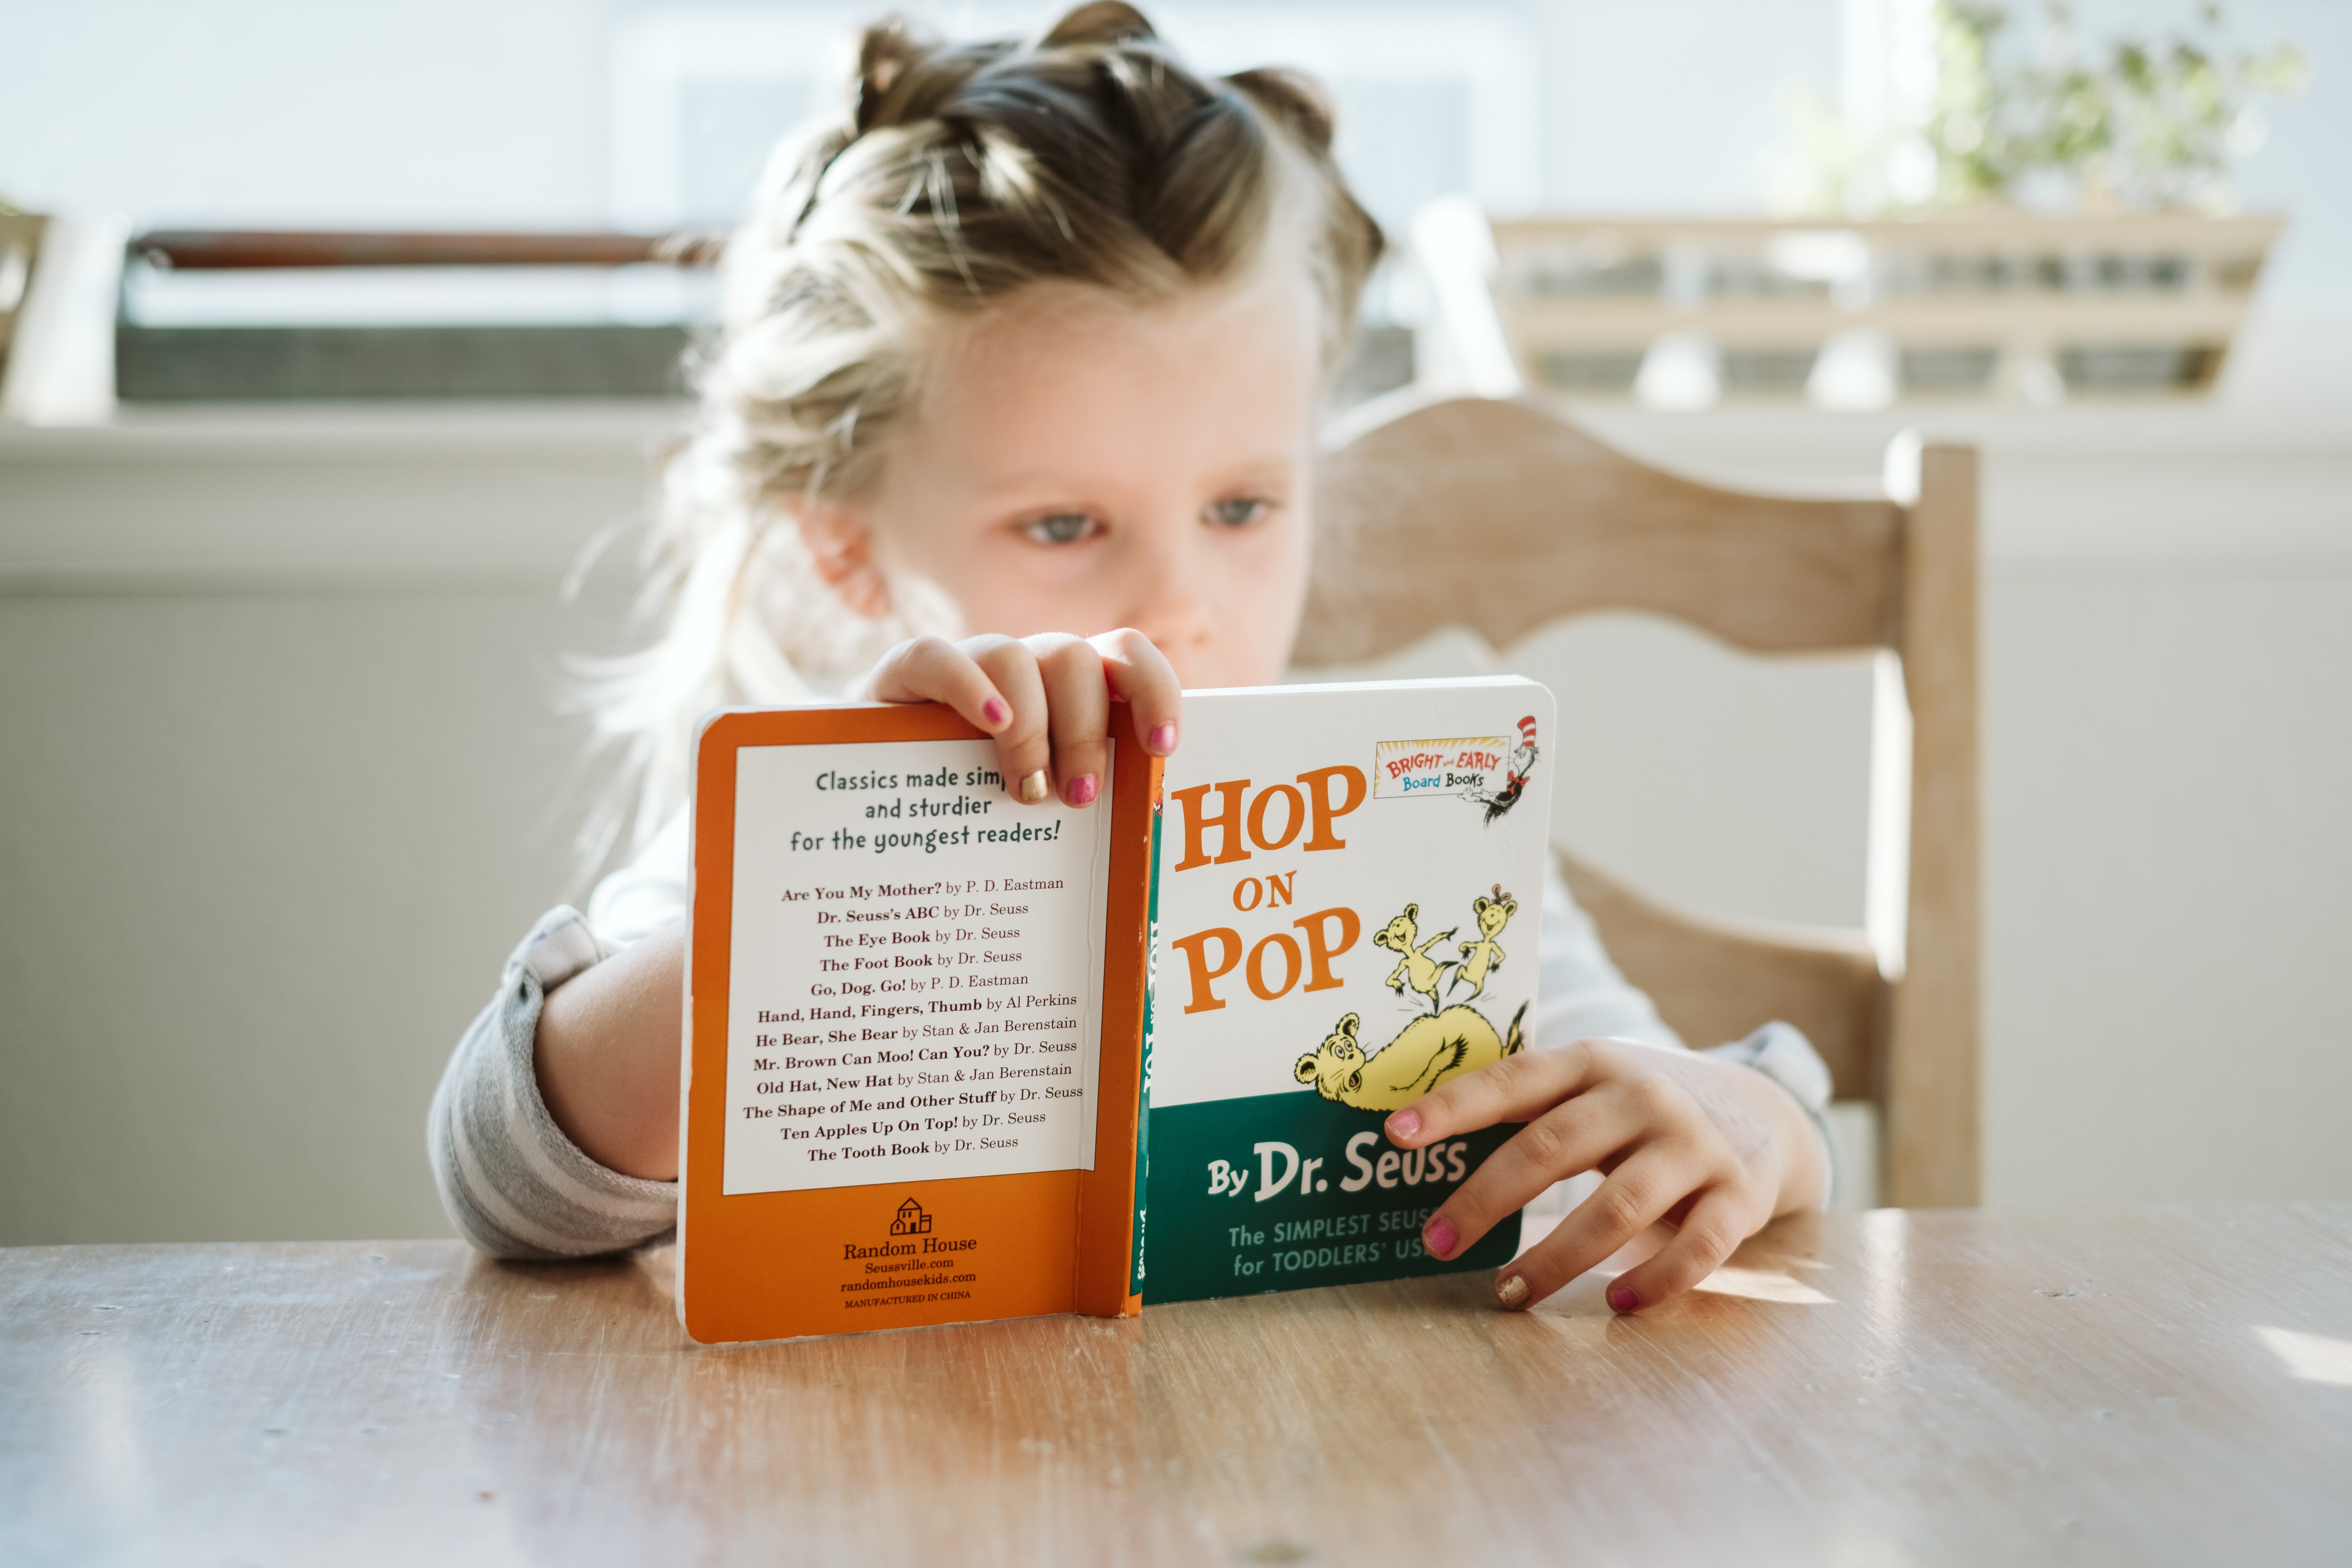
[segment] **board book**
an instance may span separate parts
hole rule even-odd
[[[696,747],[681,1137],[680,1318],[698,1341],[731,1342],[1062,1312],[1123,1315],[1160,1301],[1491,1267],[1517,1251],[1515,1218],[1451,1261],[1423,1253],[1419,1225],[1513,1127],[1401,1152],[1381,1135],[1384,1116],[1439,1083],[1523,1048],[1531,1026],[1549,794],[1539,743],[1553,725],[1549,693],[1517,678],[1187,692],[1181,748],[1164,763],[1148,754],[1115,703],[1109,769],[1096,805],[1021,805],[1004,792],[992,741],[941,706],[851,705],[725,711],[705,721]]]

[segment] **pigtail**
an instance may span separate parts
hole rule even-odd
[[[1157,42],[1157,33],[1150,22],[1138,9],[1121,0],[1093,0],[1070,10],[1038,39],[1035,47],[1041,50],[1078,45],[1110,46],[1138,42]]]
[[[1319,82],[1304,73],[1283,68],[1258,68],[1232,74],[1223,79],[1259,108],[1281,122],[1302,144],[1315,153],[1329,153],[1336,126],[1336,110]]]
[[[1312,262],[1322,275],[1318,279],[1327,300],[1345,302],[1328,327],[1325,346],[1327,364],[1336,366],[1355,337],[1358,293],[1386,249],[1386,238],[1377,222],[1349,190],[1330,153],[1337,126],[1337,109],[1319,82],[1302,72],[1281,68],[1262,68],[1235,73],[1223,79],[1283,129],[1314,172],[1311,184],[1322,193],[1326,205],[1321,243]]]
[[[866,28],[860,39],[854,91],[852,124],[857,136],[897,121],[891,108],[892,93],[912,69],[937,54],[941,47],[938,39],[911,19],[895,15]]]
[[[1385,235],[1347,185],[1331,154],[1337,125],[1337,110],[1323,85],[1305,73],[1283,68],[1262,68],[1235,73],[1223,79],[1249,99],[1259,110],[1281,124],[1314,164],[1317,183],[1330,205],[1326,215],[1328,245],[1337,253],[1343,271],[1360,280],[1368,276],[1386,249]]]

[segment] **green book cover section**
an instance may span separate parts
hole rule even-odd
[[[1420,1226],[1463,1177],[1518,1128],[1507,1123],[1425,1151],[1398,1152],[1379,1133],[1377,1119],[1312,1094],[1286,1093],[1160,1109],[1155,1115],[1151,1136],[1152,1265],[1146,1300],[1162,1302],[1501,1267],[1518,1250],[1519,1221],[1515,1214],[1454,1260],[1432,1258],[1421,1246]]]
[[[1517,1126],[1506,1123],[1415,1152],[1393,1149],[1381,1131],[1388,1115],[1440,1085],[1525,1049],[1532,1029],[1549,809],[1549,770],[1541,763],[1555,721],[1549,692],[1518,678],[1188,692],[1184,743],[1167,765],[1151,889],[1150,997],[1146,1026],[1147,1139],[1137,1220],[1136,1286],[1150,1303],[1500,1267],[1518,1249],[1517,1215],[1450,1261],[1426,1255],[1421,1224]]]

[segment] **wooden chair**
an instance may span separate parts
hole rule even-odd
[[[1889,461],[1890,493],[1865,499],[1803,499],[1725,490],[1665,473],[1610,448],[1550,411],[1526,402],[1465,397],[1394,405],[1325,456],[1317,503],[1326,529],[1296,660],[1307,668],[1375,659],[1445,627],[1472,626],[1500,648],[1562,617],[1610,609],[1663,613],[1758,654],[1885,649],[1898,656],[1912,721],[1906,937],[1902,956],[1884,965],[1867,936],[1718,920],[1668,907],[1559,850],[1564,873],[1618,963],[1694,1045],[1734,1038],[1775,1016],[1802,1027],[1829,1063],[1838,1099],[1873,1100],[1880,1110],[1881,1201],[1908,1206],[1974,1205],[1979,1199],[1979,913],[1977,651],[1977,464],[1973,448],[1898,444]],[[1433,528],[1450,547],[1430,551]]]

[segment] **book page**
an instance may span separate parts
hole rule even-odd
[[[746,747],[738,753],[723,1192],[732,1194],[1093,1168],[1111,776],[1107,768],[1097,805],[1021,805],[1005,794],[991,741]]]

